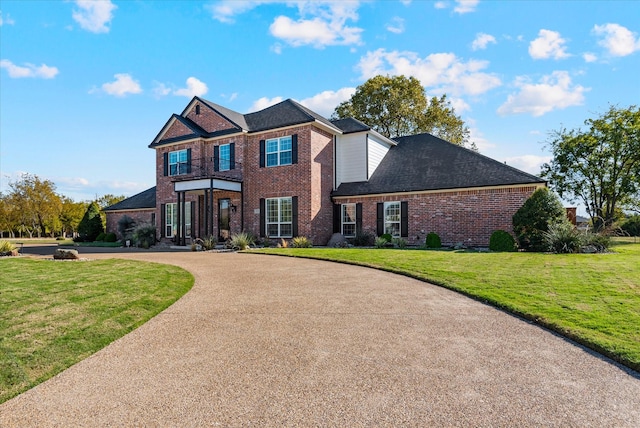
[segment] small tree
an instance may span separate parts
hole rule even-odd
[[[557,196],[546,188],[539,188],[532,195],[513,216],[513,229],[520,248],[530,251],[545,251],[547,247],[544,242],[544,234],[549,230],[549,226],[566,220],[566,212]]]
[[[78,231],[80,238],[84,241],[94,241],[100,233],[104,232],[104,228],[102,223],[102,219],[100,213],[100,209],[97,203],[95,201],[90,204],[78,226]]]

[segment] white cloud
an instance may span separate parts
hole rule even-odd
[[[539,37],[531,42],[529,46],[529,53],[532,58],[537,59],[546,59],[550,58],[557,59],[562,59],[571,56],[565,51],[566,47],[565,45],[566,40],[561,37],[559,32],[543,29],[539,30]]]
[[[597,61],[598,57],[594,54],[589,52],[585,52],[583,55],[583,60],[584,58],[585,62],[589,63]]]
[[[15,23],[15,22],[7,13],[6,17],[3,17],[2,15],[2,11],[0,11],[0,26],[7,25],[14,25]]]
[[[472,120],[467,120],[467,124],[469,125],[469,142],[474,143],[480,152],[484,152],[495,147],[495,144],[488,141],[480,130],[474,126],[471,126],[476,123]]]
[[[472,43],[472,50],[476,51],[477,50],[482,50],[486,49],[487,45],[490,43],[496,44],[496,40],[494,36],[484,33],[477,33],[476,37]]]
[[[278,96],[278,97],[271,98],[263,97],[255,101],[249,109],[249,112],[253,112],[261,110],[276,104],[283,101],[282,97]]]
[[[208,88],[206,84],[198,79],[194,77],[189,77],[186,81],[187,87],[185,88],[177,89],[173,91],[173,95],[182,96],[186,97],[191,98],[195,96],[203,96],[208,92]]]
[[[386,24],[386,29],[390,32],[397,34],[402,34],[405,30],[404,23],[404,19],[403,19],[399,17],[393,17],[390,23]]]
[[[542,164],[550,162],[552,158],[551,156],[527,155],[523,155],[521,156],[509,157],[504,160],[509,165],[516,168],[534,175],[539,175],[541,171]]]
[[[165,83],[158,82],[154,82],[153,93],[156,98],[158,98],[169,95],[171,93],[171,89],[164,84]]]
[[[23,66],[14,65],[10,60],[0,60],[0,68],[5,68],[11,78],[36,78],[51,79],[55,77],[59,72],[58,68],[48,66],[45,64],[38,66],[26,62]]]
[[[467,13],[474,12],[479,2],[479,0],[456,0],[457,6],[454,7],[454,12],[461,14]]]
[[[119,73],[114,75],[115,81],[111,82],[105,83],[101,86],[102,91],[110,95],[118,97],[123,97],[129,94],[137,94],[142,92],[142,89],[139,83],[132,78],[130,74],[124,73]],[[92,90],[91,92],[96,92]]]
[[[80,9],[75,9],[72,14],[73,19],[84,29],[94,33],[107,33],[110,29],[108,26],[113,18],[113,11],[118,7],[109,0],[76,0],[76,6]]]
[[[453,96],[468,95],[476,96],[484,93],[502,84],[500,80],[495,74],[481,72],[490,65],[488,61],[470,60],[465,62],[452,53],[438,53],[429,55],[422,59],[417,53],[405,51],[392,51],[388,52],[383,48],[363,55],[356,67],[361,73],[360,79],[366,80],[377,75],[401,75],[417,77],[425,87],[432,88],[431,92],[440,93],[446,93]]]
[[[342,88],[336,91],[324,91],[311,97],[299,101],[301,104],[315,112],[316,112],[325,117],[329,118],[335,109],[340,103],[349,99],[355,92],[356,88],[349,87],[345,88]]]
[[[637,34],[618,24],[612,23],[608,23],[603,25],[595,25],[593,29],[593,33],[603,38],[597,43],[606,49],[611,56],[626,56],[640,50],[640,38],[637,37]]]
[[[357,12],[359,2],[297,2],[301,18],[295,21],[287,16],[278,16],[271,25],[269,29],[272,35],[295,47],[311,45],[317,48],[333,45],[346,45],[361,44],[361,34],[363,30],[360,28],[346,25],[348,20],[357,21],[358,17]],[[309,15],[309,19],[304,18]]]
[[[434,8],[439,9],[444,9],[448,7],[447,3],[444,1],[438,1],[434,3]]]
[[[578,85],[573,85],[568,72],[564,71],[555,71],[550,75],[543,76],[540,82],[536,84],[532,83],[525,77],[521,77],[517,78],[514,84],[520,89],[517,93],[509,95],[507,101],[498,108],[497,112],[501,115],[505,115],[527,113],[537,117],[554,110],[566,108],[570,106],[582,105],[584,101],[584,93],[591,89]]]

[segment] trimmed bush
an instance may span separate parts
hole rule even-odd
[[[519,247],[528,251],[548,251],[549,248],[545,241],[544,233],[548,231],[551,225],[566,222],[566,212],[557,196],[546,188],[540,188],[533,193],[531,197],[527,199],[523,205],[514,215],[512,219],[513,223],[513,228]]]
[[[489,248],[491,251],[502,252],[511,252],[516,250],[516,245],[515,240],[511,234],[503,230],[497,230],[492,233],[489,243]]]
[[[115,233],[111,232],[110,232],[106,234],[104,240],[106,242],[115,242],[117,241],[117,237]]]
[[[306,237],[303,236],[293,237],[291,244],[293,248],[310,248],[313,246],[311,241]]]
[[[106,241],[105,240],[106,234],[103,232],[101,232],[95,239],[95,241],[102,242]]]
[[[442,246],[441,239],[438,234],[434,232],[430,232],[426,237],[425,240],[425,244],[427,248],[441,248]]]
[[[353,245],[359,247],[363,247],[372,246],[374,243],[374,239],[375,241],[374,235],[371,234],[367,232],[357,232],[355,237],[353,240]]]
[[[100,213],[100,209],[97,203],[94,200],[88,207],[83,217],[78,226],[78,232],[80,240],[87,242],[93,242],[104,230],[102,219]]]
[[[380,236],[381,238],[385,239],[387,243],[391,243],[393,238],[392,235],[387,233]]]

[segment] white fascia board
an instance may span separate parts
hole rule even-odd
[[[175,182],[174,185],[174,191],[179,192],[195,190],[199,190],[210,189],[235,191],[240,192],[241,190],[241,183],[233,181],[229,181],[220,179],[197,179],[199,180],[194,180]]]

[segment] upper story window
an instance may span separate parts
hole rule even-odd
[[[168,175],[171,176],[186,174],[189,172],[189,162],[188,149],[170,152],[169,151],[168,158]]]
[[[225,171],[230,170],[230,165],[231,155],[230,144],[224,144],[219,147],[219,171]]]
[[[278,138],[266,140],[266,165],[267,167],[283,165],[292,165],[292,140],[291,136]]]

